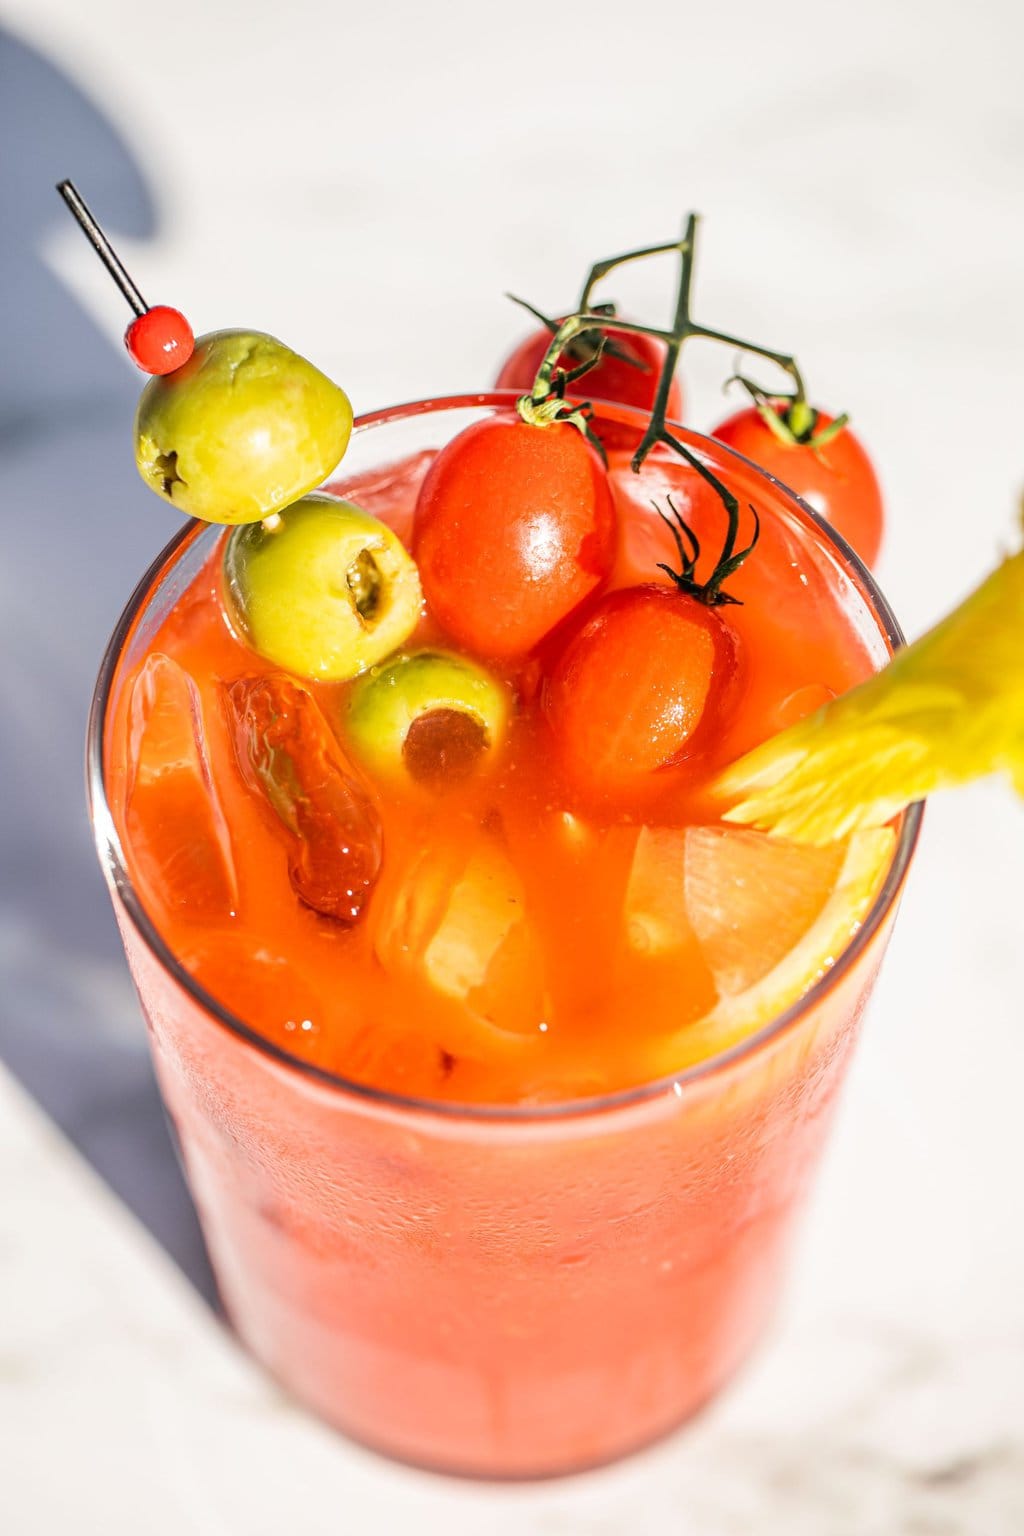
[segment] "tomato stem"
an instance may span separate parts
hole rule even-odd
[[[603,337],[604,355],[616,358],[625,364],[645,374],[652,370],[647,362],[617,344],[614,340]],[[570,344],[568,354],[582,361],[596,362],[596,342],[585,332],[581,332],[576,338],[575,344]],[[553,335],[557,332],[560,322],[547,315],[529,302],[511,293],[506,293],[506,297],[535,317]],[[594,307],[594,312],[611,318],[616,315],[615,303],[607,302]]]
[[[710,606],[737,602],[722,586],[755,548],[761,528],[755,507],[750,506],[755,531],[747,546],[739,550],[740,508],[738,500],[721,480],[693,453],[669,431],[666,422],[672,380],[682,347],[692,337],[699,337],[768,359],[788,374],[793,384],[793,394],[782,396],[789,419],[784,422],[781,413],[774,410],[775,428],[793,437],[796,432],[813,431],[818,416],[807,402],[803,378],[794,356],[701,324],[692,317],[691,301],[698,223],[697,214],[690,212],[681,239],[650,246],[599,261],[591,267],[580,294],[578,311],[556,324],[527,305],[553,332],[552,339],[540,364],[530,394],[522,396],[516,404],[522,419],[543,425],[555,420],[571,420],[595,442],[590,424],[591,410],[588,404],[574,410],[563,400],[566,385],[584,374],[589,363],[568,373],[557,366],[560,356],[584,333],[609,331],[648,336],[664,343],[665,353],[647,426],[630,464],[637,474],[650,451],[660,442],[675,451],[713,488],[726,510],[728,524],[722,551],[708,580],[699,583],[695,566],[701,550],[695,535],[669,501],[674,523],[658,510],[672,530],[680,559],[680,571],[661,565],[680,589]],[[621,319],[593,301],[594,289],[609,273],[630,262],[672,252],[679,256],[679,273],[671,328],[664,329]],[[767,395],[754,396],[759,410],[771,408]],[[752,394],[757,388],[737,375]]]
[[[826,426],[819,428],[819,412],[800,394],[787,395],[768,391],[752,380],[737,372],[726,381],[726,388],[733,383],[739,383],[749,395],[759,415],[776,438],[789,447],[808,446],[816,450],[824,447],[841,433],[849,422],[848,412],[837,416]]]
[[[666,572],[680,589],[709,606],[736,604],[740,601],[722,590],[724,584],[754,550],[760,535],[760,521],[755,506],[748,504],[754,523],[754,532],[748,544],[741,551],[736,549],[740,524],[740,507],[738,499],[718,477],[689,449],[669,432],[663,430],[658,439],[676,452],[710,485],[725,507],[728,521],[726,537],[720,554],[711,575],[703,582],[697,582],[695,567],[700,554],[700,544],[694,531],[685,521],[668,497],[668,503],[676,526],[656,507],[659,514],[672,531],[681,559],[680,573],[659,562],[659,568]],[[693,546],[693,555],[688,555],[681,543],[679,533],[685,534]]]
[[[595,357],[569,372],[558,370],[551,391],[541,399],[536,399],[531,395],[523,395],[516,400],[516,409],[521,419],[531,426],[546,427],[556,422],[572,424],[580,431],[606,464],[607,458],[604,445],[591,426],[592,408],[588,402],[576,405],[563,399],[566,385],[591,369],[601,357],[600,345]]]
[[[591,330],[601,331],[611,329],[629,334],[641,334],[655,337],[669,344],[673,338],[672,332],[656,329],[637,322],[627,321],[617,317],[613,320],[597,309],[573,314],[560,323],[539,367],[530,396],[535,402],[544,399],[551,392],[552,382],[560,355],[582,333]]]
[[[638,473],[644,459],[664,432],[669,391],[683,343],[692,332],[690,307],[697,224],[697,215],[691,212],[688,216],[684,238],[676,245],[680,258],[680,270],[672,334],[668,343],[648,426],[640,445],[633,457],[631,469]]]
[[[691,315],[691,294],[698,222],[696,213],[688,216],[684,233],[680,240],[652,245],[593,263],[582,289],[577,313],[567,317],[555,329],[546,317],[533,310],[553,331],[552,341],[540,364],[530,396],[537,406],[550,395],[559,356],[585,331],[614,329],[624,333],[650,336],[662,342],[666,350],[648,426],[631,464],[636,472],[664,432],[671,383],[683,344],[693,336],[715,341],[740,351],[762,356],[788,373],[794,384],[793,406],[807,408],[804,381],[794,356],[698,323]],[[608,316],[607,307],[593,304],[593,290],[609,273],[628,263],[674,252],[679,255],[680,265],[674,316],[670,330]]]
[[[593,288],[612,271],[633,261],[645,259],[651,256],[673,252],[679,249],[680,241],[675,241],[642,248],[597,262],[591,268],[587,279],[583,286],[577,308],[581,311],[590,309]]]

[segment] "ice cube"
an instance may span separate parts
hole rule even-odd
[[[425,979],[437,994],[465,1004],[475,1017],[504,1031],[535,1033],[543,1016],[543,971],[539,945],[527,914],[523,885],[507,852],[497,838],[483,837],[478,843],[439,841],[408,865],[401,886],[384,904],[375,938],[375,951],[385,969],[411,970]],[[472,1047],[475,1031],[464,1038],[451,1036],[458,1052]]]
[[[443,1086],[455,1066],[455,1059],[433,1040],[429,1033],[413,1027],[403,1028],[377,1018],[359,1027],[345,1042],[344,1052],[340,1059],[341,1069],[346,1077],[392,1091],[410,1092],[417,1096],[436,1096],[443,1091]]]
[[[464,870],[468,855],[466,848],[458,843],[438,840],[431,845],[401,851],[392,860],[392,873],[383,881],[374,912],[373,947],[378,960],[387,972],[411,968],[421,969],[423,952],[440,923],[455,885]]]
[[[754,831],[727,827],[690,827],[685,835],[685,900],[689,918],[722,997],[738,996],[768,973],[793,949],[823,908],[835,884],[845,855],[845,844],[832,844],[822,848],[801,846]]]
[[[686,856],[688,832],[685,828],[645,825],[639,830],[625,891],[623,922],[626,941],[616,973],[618,1006],[636,1008],[635,999],[641,999],[647,1029],[678,1028],[710,1009],[718,999],[714,980],[702,953],[686,902]]]
[[[685,853],[687,833],[685,829],[643,826],[640,830],[626,891],[625,914],[628,941],[633,949],[644,954],[656,955],[684,948],[693,941],[693,931],[688,918],[685,897]]]
[[[317,912],[347,925],[358,921],[379,874],[382,856],[381,823],[372,801],[347,764],[327,722],[309,691],[282,673],[238,680],[226,688],[236,758],[246,785],[266,802],[288,847],[288,875],[299,900]]]
[[[201,985],[229,1010],[265,1038],[305,1060],[321,1065],[330,1065],[332,1011],[328,1003],[328,989],[302,967],[258,939],[251,930],[241,931],[211,925],[195,932],[179,949],[180,958]]]
[[[835,689],[823,683],[816,682],[804,685],[790,692],[773,710],[771,720],[772,733],[783,730],[798,723],[824,706],[837,696]]]
[[[474,990],[485,986],[491,967],[516,930],[525,926],[524,899],[521,884],[507,857],[500,850],[486,845],[472,855],[462,875],[452,889],[441,919],[423,954],[424,971],[434,986],[448,995],[464,998]]]
[[[237,900],[237,885],[228,827],[211,772],[201,698],[197,684],[177,662],[161,652],[149,656],[134,681],[129,704],[129,760],[125,815],[127,836],[137,875],[162,905],[178,914],[204,922],[233,915]]]

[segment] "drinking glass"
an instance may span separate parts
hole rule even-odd
[[[668,1432],[714,1395],[748,1356],[776,1304],[796,1219],[815,1171],[837,1094],[889,933],[918,831],[919,808],[903,816],[893,862],[869,914],[850,945],[806,995],[740,1044],[667,1079],[565,1105],[499,1107],[417,1101],[347,1080],[291,1056],[202,989],[162,937],[130,876],[123,849],[123,807],[111,770],[109,725],[121,692],[165,617],[203,565],[221,530],[191,523],[173,540],[140,583],[115,631],[100,672],[88,734],[89,789],[97,846],[149,1032],[156,1071],[228,1315],[243,1343],[297,1398],[354,1439],[409,1462],[466,1475],[512,1478],[565,1473],[616,1458]],[[679,436],[778,528],[826,578],[850,630],[881,660],[902,639],[887,604],[855,555],[792,493],[720,444],[681,430]],[[371,414],[357,422],[343,477],[416,473],[456,432],[514,398],[494,393],[423,402]],[[636,413],[609,405],[601,416],[626,438],[643,424]]]

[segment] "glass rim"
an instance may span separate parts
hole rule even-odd
[[[325,1088],[378,1108],[418,1117],[439,1117],[447,1120],[532,1125],[626,1111],[670,1093],[680,1098],[685,1090],[759,1053],[789,1031],[851,972],[878,932],[900,894],[917,842],[924,806],[918,801],[904,810],[890,867],[860,928],[829,969],[801,996],[752,1034],[674,1074],[608,1093],[538,1105],[490,1104],[437,1100],[398,1093],[355,1081],[306,1061],[266,1038],[207,991],[187,970],[160,932],[132,881],[107,797],[104,769],[107,711],[124,644],[162,577],[210,524],[190,518],[160,551],[138,582],[118,620],[103,655],[91,703],[86,738],[86,791],[91,824],[100,861],[135,931],[159,966],[212,1021],[283,1068]],[[901,628],[870,571],[849,544],[807,502],[777,478],[719,440],[675,424],[672,430],[697,450],[706,445],[746,466],[792,501],[826,543],[840,553],[893,651],[906,644]],[[412,401],[365,413],[354,420],[353,435],[395,420],[447,410],[502,407],[515,399],[520,390],[491,390]],[[601,413],[627,425],[646,421],[643,410],[601,401]],[[98,811],[102,811],[105,832],[101,835]]]

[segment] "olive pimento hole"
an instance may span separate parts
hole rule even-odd
[[[156,456],[153,467],[157,475],[161,477],[164,494],[172,497],[174,484],[187,484],[177,471],[178,452],[173,450],[167,453],[161,453]]]
[[[409,725],[402,747],[402,757],[409,776],[417,782],[437,788],[445,783],[458,782],[469,776],[489,746],[488,732],[480,720],[464,711],[450,708],[438,708],[424,712]]]
[[[376,617],[381,602],[383,579],[379,568],[371,552],[364,548],[349,567],[345,578],[356,612],[364,622],[369,623]]]

